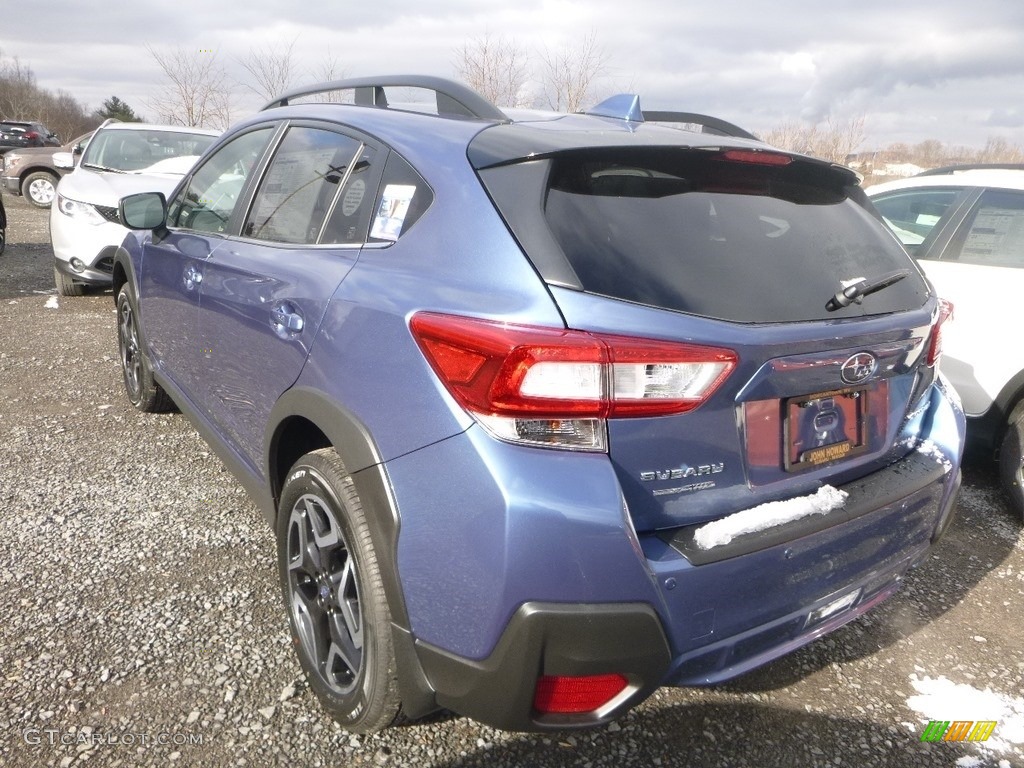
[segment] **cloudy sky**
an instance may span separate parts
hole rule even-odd
[[[20,13],[3,12],[0,53],[31,65],[41,86],[69,90],[92,109],[115,93],[143,115],[163,76],[144,46],[180,46],[212,50],[239,81],[244,74],[234,61],[254,48],[279,46],[296,39],[295,56],[307,82],[330,56],[351,76],[408,73],[454,76],[455,53],[466,41],[485,34],[509,37],[532,52],[578,42],[592,31],[607,53],[607,71],[597,95],[628,91],[640,93],[644,109],[677,109],[715,114],[758,133],[788,121],[866,118],[868,137],[863,149],[933,138],[949,144],[979,147],[996,135],[1024,146],[1024,4],[1019,0],[834,0],[830,3],[800,0],[721,0],[697,3],[690,0],[426,0],[416,3],[381,0],[377,2],[242,0],[133,0],[129,3],[93,3],[80,0],[48,0],[23,6]],[[238,88],[237,117],[256,109],[261,101]]]

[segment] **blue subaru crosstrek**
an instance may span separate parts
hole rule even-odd
[[[726,122],[687,113],[643,113],[635,96],[614,97],[582,115],[501,110],[460,84],[425,76],[337,81],[289,93],[221,136],[167,200],[155,192],[123,198],[118,216],[132,230],[115,258],[114,273],[120,354],[128,397],[140,411],[180,408],[247,489],[276,530],[281,587],[298,658],[318,699],[345,728],[366,733],[443,707],[505,729],[538,730],[593,726],[621,715],[663,685],[707,685],[733,678],[839,627],[887,598],[950,524],[959,482],[965,418],[938,370],[942,325],[950,312],[876,215],[849,169],[771,148]]]

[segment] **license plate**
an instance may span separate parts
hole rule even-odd
[[[785,449],[784,464],[786,471],[798,472],[845,460],[867,450],[866,418],[869,392],[866,386],[828,391],[790,398],[784,400],[784,441]]]

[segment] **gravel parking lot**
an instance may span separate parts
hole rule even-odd
[[[0,260],[0,665],[0,766],[164,766],[524,766],[1024,766],[1024,538],[1020,522],[1011,516],[989,463],[976,458],[967,464],[958,520],[946,538],[908,578],[902,591],[880,609],[790,656],[726,686],[700,690],[665,689],[619,722],[598,731],[537,735],[500,732],[453,715],[440,715],[371,737],[350,736],[322,714],[306,687],[291,649],[276,578],[273,535],[240,487],[182,416],[137,414],[121,393],[111,292],[56,299],[46,213],[8,196],[8,249]],[[991,740],[984,743],[921,743],[920,736],[929,719],[997,720]]]

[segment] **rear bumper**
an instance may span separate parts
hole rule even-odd
[[[727,548],[753,550],[694,566],[672,545],[644,543],[659,571],[687,586],[667,593],[670,631],[677,640],[678,651],[664,684],[689,685],[717,684],[743,674],[842,626],[892,595],[907,571],[920,560],[951,523],[961,474],[917,453],[861,480],[841,487],[850,494],[846,507],[833,513],[842,522],[821,528],[821,515],[772,530],[773,545],[755,549],[750,534]],[[902,485],[905,493],[893,494],[896,484]]]
[[[567,605],[544,603],[526,603],[515,612],[492,655],[480,661],[467,660],[418,641],[416,649],[425,674],[436,692],[437,704],[506,730],[531,731],[586,727],[608,721],[648,697],[657,688],[671,662],[670,650],[657,614],[646,604]],[[536,679],[541,675],[587,676],[603,674],[612,670],[627,677],[629,687],[603,710],[579,715],[540,715],[532,711]]]
[[[20,196],[21,195],[20,180],[18,177],[5,177],[2,178],[3,190],[7,193]]]
[[[951,522],[958,490],[965,421],[940,384],[933,387],[931,407],[921,418],[921,448],[866,477],[839,486],[850,494],[843,509],[742,537],[723,547],[700,553],[692,543],[692,529],[637,535],[632,529],[612,467],[600,455],[568,456],[499,444],[475,429],[388,464],[401,518],[397,563],[418,663],[437,704],[503,729],[539,731],[592,726],[619,717],[662,685],[708,685],[731,679],[816,639],[859,616],[894,593],[906,572],[927,553]],[[594,675],[615,673],[630,680],[629,693],[586,715],[551,717],[532,710],[538,675]],[[435,502],[428,515],[414,507],[422,498]],[[462,484],[450,482],[456,470]]]
[[[657,536],[642,540],[651,565],[655,569],[666,612],[659,616],[649,604],[524,604],[515,612],[492,653],[480,660],[461,657],[418,640],[417,655],[438,704],[504,730],[541,731],[594,726],[613,719],[644,700],[661,685],[710,685],[734,678],[800,647],[858,617],[893,594],[907,570],[925,555],[938,531],[948,525],[959,482],[959,470],[938,473],[914,456],[872,476],[881,489],[895,476],[916,490],[879,508],[814,533],[722,561],[696,566]],[[531,709],[536,681],[539,675],[593,675],[621,673],[630,681],[629,694],[602,711],[572,716],[540,715]],[[854,510],[868,503],[870,484],[862,481],[848,486]],[[794,607],[779,616],[780,600]],[[843,602],[842,609],[828,614],[828,606]]]

